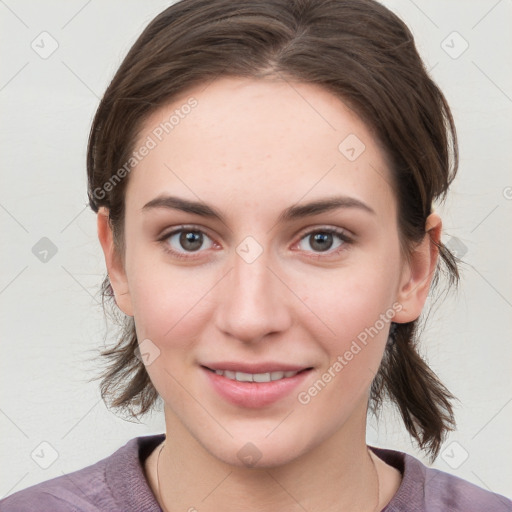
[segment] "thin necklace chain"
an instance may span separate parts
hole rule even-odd
[[[370,451],[371,450],[367,448],[368,453],[371,460],[373,469],[376,479],[377,485],[377,489],[376,504],[374,510],[374,512],[379,512],[380,496],[380,481],[377,469],[375,463],[374,459]]]
[[[159,466],[159,462],[161,453],[165,445],[165,441],[161,447],[158,454],[156,467],[157,481],[157,491],[159,502],[164,510],[164,512],[168,512],[167,509],[164,504],[162,498],[160,491],[160,487]]]
[[[158,452],[156,468],[157,482],[157,493],[159,502],[163,508],[164,512],[168,512],[163,502],[160,490],[161,488],[160,484],[159,469],[159,462],[161,453],[165,445],[165,441]],[[373,471],[374,471],[377,483],[377,489],[376,504],[373,512],[378,512],[380,500],[380,482],[378,472],[374,461],[369,449],[368,448],[368,453],[370,458],[372,462]]]

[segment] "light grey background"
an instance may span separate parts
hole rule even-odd
[[[107,410],[100,398],[98,383],[85,382],[99,367],[86,359],[102,346],[105,327],[98,290],[106,268],[96,234],[95,215],[87,208],[85,158],[88,132],[98,101],[126,52],[147,23],[171,2],[160,0],[56,1],[0,0],[1,67],[0,71],[1,139],[0,209],[2,244],[0,272],[1,380],[0,421],[0,497],[85,466],[106,457],[134,436],[164,432],[163,415],[155,413],[140,424],[125,422]],[[512,440],[511,334],[512,330],[511,222],[512,218],[512,118],[511,47],[512,2],[508,0],[388,0],[384,2],[410,25],[421,53],[451,105],[459,133],[461,154],[460,171],[445,207],[438,209],[444,221],[443,241],[459,251],[466,263],[459,295],[451,295],[432,317],[421,347],[432,367],[460,401],[457,412],[458,430],[450,436],[434,466],[512,498]],[[368,443],[407,451],[427,462],[406,435],[396,415],[389,410],[378,423],[370,420]],[[58,252],[43,254],[38,243],[43,236],[51,240]]]

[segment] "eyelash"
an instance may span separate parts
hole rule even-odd
[[[299,240],[299,242],[308,237],[309,236],[320,233],[325,234],[333,234],[339,237],[339,239],[344,243],[339,247],[330,251],[314,253],[314,256],[308,256],[317,259],[322,259],[324,254],[328,254],[325,258],[331,257],[340,253],[348,249],[348,246],[355,241],[346,234],[345,230],[337,228],[318,228],[304,233]],[[204,231],[196,226],[185,226],[183,225],[178,228],[166,233],[156,240],[163,245],[163,247],[166,252],[179,259],[190,260],[196,258],[193,256],[187,256],[170,248],[167,242],[170,237],[176,234],[184,232],[198,232],[210,238]],[[197,253],[202,251],[196,251]],[[189,254],[195,254],[194,252]]]

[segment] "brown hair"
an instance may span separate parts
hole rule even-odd
[[[448,189],[455,176],[458,163],[457,139],[453,119],[443,94],[431,79],[416,49],[412,34],[403,22],[385,7],[372,0],[181,0],[163,11],[149,24],[129,51],[106,91],[97,110],[90,133],[87,161],[89,203],[95,213],[101,205],[107,207],[117,249],[123,257],[124,192],[128,178],[113,180],[132,155],[138,131],[150,114],[193,86],[224,76],[259,78],[270,76],[320,85],[352,108],[375,133],[389,158],[398,207],[398,224],[403,254],[408,255],[425,236],[425,222],[434,200],[444,201]],[[409,432],[426,452],[435,457],[447,432],[455,427],[451,395],[417,352],[418,326],[417,321],[397,325],[395,342],[387,347],[378,373],[371,386],[370,407],[376,414],[385,395],[395,402]],[[120,336],[115,346],[100,353],[108,360],[107,370],[102,373],[101,395],[112,408],[128,411],[134,418],[150,410],[158,397],[144,365],[135,354],[138,345],[133,318],[122,315]],[[447,270],[450,286],[459,282],[457,258],[440,242],[434,240],[440,255],[430,290],[437,286],[440,270]],[[104,307],[106,297],[114,307],[113,291],[106,276],[101,289]]]

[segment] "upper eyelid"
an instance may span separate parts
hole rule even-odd
[[[214,240],[214,238],[209,234],[209,230],[200,226],[192,225],[180,225],[169,229],[169,231],[165,230],[162,233],[158,238],[160,240],[164,240],[177,233],[184,231],[197,231],[207,235],[210,239]]]
[[[335,234],[340,234],[345,235],[350,238],[354,238],[356,236],[352,232],[345,228],[334,226],[326,225],[315,227],[309,227],[299,231],[296,236],[301,236],[301,238],[307,235],[312,233],[325,231],[326,232],[332,232]]]

